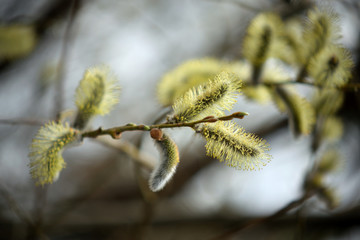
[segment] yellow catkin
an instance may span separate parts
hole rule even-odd
[[[339,202],[339,199],[334,190],[330,188],[325,185],[325,177],[340,168],[342,156],[335,147],[330,149],[326,149],[320,156],[314,176],[315,176],[321,180],[314,186],[322,188],[318,195],[321,200],[324,201],[328,208],[332,209],[338,206]]]
[[[326,177],[330,174],[339,169],[341,165],[341,161],[342,157],[336,148],[328,148],[318,156],[318,162],[314,171],[310,173],[304,183],[304,187],[309,190],[314,189],[318,190],[317,192],[319,199],[325,203],[330,210],[338,206],[339,202],[339,198],[338,197],[333,189],[327,186],[326,181]]]
[[[334,141],[338,140],[342,137],[343,133],[343,128],[344,128],[342,120],[340,118],[333,116],[328,116],[323,122],[320,127],[319,135],[320,135],[321,140]]]
[[[242,91],[244,95],[245,96],[251,100],[255,101],[261,104],[264,104],[270,101],[271,99],[271,95],[268,89],[269,88],[263,85],[252,86],[251,85],[243,87]]]
[[[261,77],[261,81],[265,83],[271,84],[272,83],[282,83],[292,81],[293,78],[290,71],[289,70],[286,65],[285,65],[280,62],[275,62],[271,64],[266,64],[262,71]]]
[[[329,149],[324,152],[321,156],[316,171],[320,174],[326,174],[330,172],[332,172],[339,168],[340,164],[341,156],[336,148],[332,148],[334,149]]]
[[[37,37],[36,35],[34,26],[28,25],[12,25],[8,26],[0,26],[0,61],[5,59],[10,60],[26,56],[33,50],[35,46],[37,41]]]
[[[231,62],[227,70],[226,71],[230,73],[233,73],[239,79],[241,79],[241,81],[246,82],[246,83],[251,81],[252,70],[252,66],[251,65],[248,61],[244,60],[239,60],[241,61],[237,61]]]
[[[205,58],[201,59],[195,59],[187,61],[177,67],[166,74],[164,76],[160,81],[157,87],[157,96],[159,100],[162,105],[167,106],[172,105],[176,99],[183,95],[185,92],[194,87],[196,87],[204,83],[213,78],[222,71],[234,71],[241,72],[243,69],[242,65],[238,64],[236,66],[227,62],[219,60],[212,58]]]
[[[225,161],[226,164],[237,169],[248,170],[260,169],[270,161],[271,157],[267,152],[269,149],[269,145],[263,140],[250,133],[246,133],[244,129],[231,122],[224,122],[220,121],[213,124],[204,124],[199,131],[206,139],[207,143],[206,145],[207,155],[215,158],[221,161]]]
[[[331,115],[335,114],[341,107],[343,103],[344,99],[344,94],[343,92],[336,89],[319,89],[317,90],[316,90],[311,101],[314,107],[317,114],[318,115],[328,116]]]
[[[285,111],[285,107],[279,99],[274,91],[273,87],[266,86],[266,84],[288,82],[292,80],[290,73],[286,71],[285,67],[280,65],[279,63],[269,64],[268,65],[269,61],[264,67],[261,74],[261,82],[265,83],[265,85],[259,85],[253,86],[250,84],[243,87],[242,91],[246,97],[259,103],[264,104],[272,100],[276,102],[277,105],[282,112]]]
[[[340,37],[340,30],[338,24],[338,17],[336,13],[331,9],[322,9],[316,8],[309,11],[305,24],[304,31],[304,40],[305,46],[304,51],[306,51],[306,59],[310,59],[310,57],[315,55],[328,45],[337,41]]]
[[[266,60],[268,58],[276,54],[276,51],[273,51],[274,44],[274,40],[278,38],[281,34],[283,28],[283,24],[279,16],[274,13],[271,13],[262,13],[256,16],[251,22],[247,30],[247,33],[244,39],[243,44],[243,54],[246,59],[253,65],[257,67],[263,64]]]
[[[100,67],[94,67],[89,69],[85,72],[84,76],[76,90],[75,102],[78,110],[77,116],[74,125],[74,127],[81,129],[85,127],[88,122],[93,116],[98,115],[104,115],[110,112],[115,104],[119,103],[120,88],[117,84],[114,76],[110,73],[108,68],[104,66]]]
[[[171,179],[175,172],[179,161],[179,155],[178,148],[176,144],[167,134],[163,133],[161,140],[155,140],[162,154],[162,158],[151,174],[149,181],[149,186],[152,191],[155,192],[159,191],[164,188],[168,181]]]
[[[343,85],[347,83],[351,76],[351,70],[353,66],[349,51],[342,47],[337,45],[330,44],[323,49],[320,53],[313,57],[309,63],[307,70],[310,76],[314,79],[315,83],[327,87],[339,86]]]
[[[305,43],[303,37],[303,30],[304,32],[303,25],[301,19],[297,18],[291,18],[285,22],[285,31],[283,37],[283,41],[287,47],[286,47],[280,52],[288,51],[288,57],[286,62],[290,63],[294,65],[302,66],[306,64],[307,59],[306,58],[306,52],[304,51],[305,45]]]
[[[168,120],[168,122],[187,122],[201,119],[207,116],[222,116],[225,110],[230,110],[236,101],[236,97],[240,94],[240,89],[242,85],[241,81],[233,74],[230,74],[226,72],[222,72],[214,78],[214,80],[209,81],[204,84],[197,87],[198,88],[193,88],[188,91],[181,97],[176,100],[173,106],[174,113]]]
[[[295,136],[304,135],[308,135],[313,129],[315,121],[315,112],[313,106],[304,98],[298,95],[296,92],[290,91],[284,87],[277,87],[276,90],[280,99],[282,100],[285,105],[289,115],[290,125],[291,126]]]
[[[334,189],[329,188],[325,188],[324,190],[319,192],[319,195],[320,199],[324,201],[328,209],[334,209],[339,206],[340,202],[339,196],[338,196],[334,190]]]
[[[32,178],[36,180],[36,185],[42,185],[52,183],[58,176],[61,170],[65,167],[65,163],[63,158],[62,158],[61,154],[65,147],[73,143],[79,142],[80,136],[77,130],[70,128],[68,124],[64,125],[60,123],[51,122],[41,127],[36,135],[32,141],[29,154],[30,161],[29,165]]]

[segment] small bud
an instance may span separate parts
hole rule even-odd
[[[121,137],[121,132],[116,132],[116,131],[112,133],[111,132],[111,137],[114,139],[120,139]]]
[[[243,119],[245,115],[246,116],[250,114],[246,112],[235,112],[237,113],[233,113],[232,116],[235,118]]]
[[[138,126],[134,123],[129,123],[127,124],[125,125],[127,126]]]
[[[143,128],[144,130],[149,131],[150,129],[150,127],[146,125],[144,125]]]
[[[157,128],[153,128],[152,130],[151,128],[150,134],[152,138],[158,141],[160,141],[162,139],[163,135],[163,133],[161,129]]]
[[[224,116],[219,118],[219,120],[226,121],[232,120],[234,118],[231,114],[230,116]]]
[[[204,120],[216,118],[213,116],[208,116],[204,118],[202,119]]]
[[[228,116],[219,117],[219,119],[217,120],[227,121],[231,120],[235,118],[242,119],[245,117],[243,116],[250,115],[246,112],[236,112]]]
[[[210,118],[212,119],[209,119],[205,122],[216,122],[220,119],[214,118]]]

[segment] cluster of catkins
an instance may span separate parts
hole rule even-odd
[[[342,133],[342,121],[335,115],[342,103],[343,94],[340,88],[349,82],[352,64],[349,52],[339,44],[339,28],[337,24],[337,17],[332,11],[315,9],[309,11],[304,21],[294,18],[284,21],[274,13],[261,13],[251,21],[244,40],[242,52],[244,59],[231,61],[226,61],[210,58],[187,61],[163,76],[157,87],[158,101],[165,107],[173,107],[164,124],[175,124],[192,123],[191,128],[206,139],[207,155],[216,158],[237,169],[251,170],[260,168],[270,161],[271,157],[268,153],[269,147],[265,141],[249,133],[230,119],[221,118],[225,111],[231,110],[241,92],[247,97],[260,103],[273,102],[281,112],[287,112],[295,136],[313,134],[313,148],[315,152],[323,142],[339,138]],[[120,87],[116,83],[115,79],[105,67],[97,67],[87,70],[76,91],[76,98],[77,113],[72,124],[51,122],[40,128],[30,147],[30,171],[37,184],[45,185],[54,181],[65,164],[61,154],[65,147],[81,141],[89,122],[93,116],[107,114],[119,100]],[[160,191],[172,177],[180,160],[177,146],[169,134],[160,129],[149,128],[151,135],[162,153],[162,158],[150,175],[149,186],[152,191]],[[313,85],[316,89],[311,100],[302,97],[293,83]]]

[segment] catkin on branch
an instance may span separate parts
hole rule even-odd
[[[115,78],[109,73],[109,69],[103,66],[101,67],[96,67],[88,69],[85,73],[84,76],[76,90],[76,94],[75,99],[78,110],[77,116],[74,124],[74,128],[83,129],[92,117],[96,115],[104,115],[110,112],[114,105],[119,102],[120,87],[116,83]]]
[[[170,122],[186,122],[199,120],[207,116],[221,116],[225,110],[230,110],[236,101],[236,97],[240,94],[240,90],[242,83],[235,75],[223,72],[215,77],[215,79],[188,91],[180,98],[176,100],[173,106],[174,114],[167,120]]]
[[[267,152],[269,147],[265,140],[263,140],[250,133],[246,133],[243,128],[237,126],[231,122],[224,122],[220,121],[213,124],[203,124],[200,128],[199,132],[206,138],[207,143],[206,145],[207,155],[216,158],[221,161],[225,161],[227,165],[237,169],[250,170],[258,169],[266,165],[270,161],[271,157]]]
[[[34,138],[30,147],[30,151],[29,155],[30,161],[30,172],[32,176],[36,181],[36,184],[42,185],[46,184],[51,183],[56,180],[60,172],[65,166],[64,160],[61,155],[64,149],[70,145],[76,143],[80,142],[81,137],[78,131],[74,129],[70,128],[68,124],[64,125],[60,123],[50,122],[39,129],[38,133]]]
[[[151,174],[149,181],[149,185],[150,189],[154,192],[160,191],[172,177],[174,175],[177,166],[179,162],[179,154],[177,145],[175,143],[167,134],[163,133],[161,139],[155,140],[163,156],[160,161]]]

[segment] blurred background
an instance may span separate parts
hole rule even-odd
[[[310,137],[294,138],[287,125],[287,116],[281,113],[272,104],[260,105],[240,96],[234,110],[251,113],[244,119],[237,122],[249,132],[253,132],[266,139],[271,146],[272,161],[260,171],[240,171],[205,156],[205,141],[188,129],[169,130],[178,144],[180,152],[180,164],[172,181],[157,195],[146,190],[148,173],[135,164],[131,157],[122,150],[86,139],[82,146],[66,150],[63,155],[67,165],[55,183],[45,187],[36,187],[29,173],[28,148],[40,125],[55,118],[59,111],[75,110],[74,97],[75,90],[87,67],[107,64],[117,77],[122,88],[120,103],[109,115],[95,118],[92,124],[93,128],[120,126],[128,123],[149,124],[165,111],[156,98],[156,86],[164,74],[187,60],[208,57],[230,60],[241,59],[241,47],[246,28],[253,17],[263,11],[272,11],[284,16],[304,13],[319,2],[307,0],[256,0],[252,1],[228,0],[224,1],[210,0],[139,0],[129,1],[106,0],[102,1],[58,0],[0,0],[0,33],[7,26],[21,26],[21,30],[14,34],[18,52],[10,55],[4,50],[0,54],[0,239],[214,239],[358,239],[360,235],[360,178],[359,169],[360,143],[359,92],[348,92],[340,113],[345,123],[344,135],[339,145],[343,158],[339,170],[325,180],[340,201],[337,208],[329,210],[320,198],[303,196],[305,179],[314,159]],[[360,3],[356,0],[320,1],[332,7],[340,16],[342,43],[351,51],[355,64],[352,81],[359,82],[360,22]],[[138,146],[142,157],[154,162],[160,157],[148,135],[135,132],[123,133],[120,145],[128,143]],[[5,43],[0,41],[0,48],[7,49]],[[285,210],[274,215],[280,209]]]

